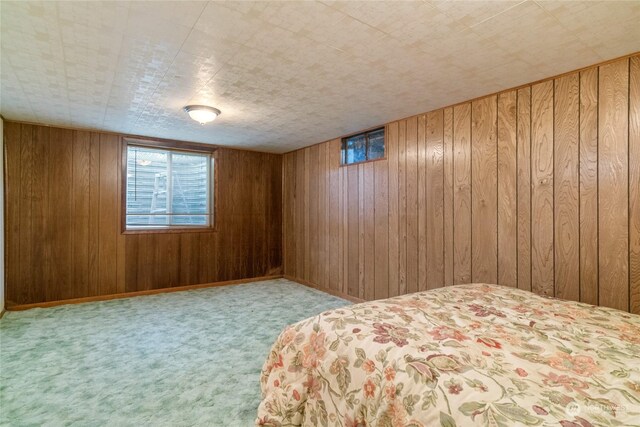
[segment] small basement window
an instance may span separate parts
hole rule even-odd
[[[126,230],[153,230],[209,228],[213,227],[213,181],[214,159],[211,152],[195,152],[130,144],[126,145]]]
[[[385,158],[385,149],[384,128],[377,129],[348,137],[342,139],[341,165],[347,165]]]

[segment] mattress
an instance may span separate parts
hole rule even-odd
[[[543,297],[519,289],[487,284],[471,284],[443,288],[331,310],[287,327],[276,340],[264,364],[261,378],[262,400],[255,425],[267,426],[296,425],[313,426],[491,426],[534,425],[576,427],[596,425],[640,426],[640,316],[607,308]]]

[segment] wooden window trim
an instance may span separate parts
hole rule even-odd
[[[350,135],[342,138],[341,143],[341,156],[340,167],[345,167],[370,163],[387,159],[386,140],[387,131],[386,126],[382,127],[375,128],[362,132]],[[366,160],[358,162],[345,163],[346,159],[346,148],[347,140],[354,137],[358,136],[363,134],[365,137],[365,152]],[[384,154],[382,157],[374,159],[369,159],[369,135],[372,133],[380,130],[384,130]]]
[[[121,207],[120,230],[122,235],[135,234],[157,234],[180,233],[210,233],[218,231],[217,227],[218,219],[217,211],[218,201],[218,172],[219,168],[218,159],[218,147],[210,145],[160,139],[156,139],[137,137],[120,137],[121,161],[121,180],[120,184],[121,198]],[[126,224],[127,210],[127,170],[128,148],[130,145],[167,150],[177,152],[208,154],[213,161],[213,171],[210,184],[213,188],[210,195],[210,203],[213,203],[209,213],[213,218],[207,226],[187,226],[185,227],[177,226],[162,228],[152,228],[128,229]]]

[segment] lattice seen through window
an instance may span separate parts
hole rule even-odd
[[[126,210],[126,229],[152,229],[198,227],[208,227],[212,225],[213,199],[212,194],[214,161],[211,154],[162,149],[141,146],[129,145],[127,149]]]

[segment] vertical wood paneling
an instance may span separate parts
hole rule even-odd
[[[370,163],[340,167],[338,193],[343,192],[345,208],[338,217],[338,231],[344,231],[338,246],[340,266],[352,275],[345,274],[343,292],[356,297],[379,298],[447,285],[482,281],[497,283],[552,296],[640,311],[640,112],[640,55],[611,64],[598,66],[539,83],[390,123],[386,127],[386,159]],[[340,140],[336,140],[334,148],[337,157]],[[373,249],[373,279],[370,268]]]
[[[398,122],[394,122],[389,124],[386,130],[386,152],[388,160],[388,191],[389,195],[388,206],[389,217],[388,222],[389,226],[388,233],[389,245],[388,250],[389,296],[395,296],[399,294],[399,280],[398,267],[400,238],[399,227],[399,186],[398,153],[399,146],[398,137]]]
[[[341,221],[340,212],[340,184],[339,177],[340,140],[333,140],[328,145],[328,150],[330,181],[329,200],[330,198],[329,217],[329,226],[328,224],[330,238],[329,257],[329,274],[330,288],[336,290],[342,290],[340,287],[339,268],[340,252],[340,234],[339,230]]]
[[[453,139],[453,108],[449,107],[444,110],[444,116],[443,145],[444,151],[443,156],[444,178],[444,204],[443,208],[444,214],[444,226],[443,230],[444,246],[444,285],[453,285],[454,269],[454,213],[453,209],[454,205],[454,173],[453,168],[454,162]]]
[[[341,211],[342,219],[341,223],[342,247],[342,264],[341,268],[342,274],[342,292],[349,294],[349,272],[348,268],[349,264],[349,257],[350,253],[349,248],[349,225],[350,219],[348,214],[349,204],[349,192],[348,173],[348,168],[341,168],[341,199],[342,213]]]
[[[25,285],[19,273],[20,247],[20,203],[14,202],[20,199],[21,155],[20,157],[21,124],[5,121],[3,126],[4,132],[5,179],[5,278],[6,292],[5,296],[7,301],[19,301],[24,297],[22,293]]]
[[[332,183],[331,179],[332,177],[331,162],[334,155],[331,151],[332,146],[331,142],[327,142],[325,149],[325,215],[325,222],[324,226],[326,235],[325,238],[325,259],[326,261],[324,271],[325,283],[328,288],[335,290],[337,290],[337,280],[333,281],[331,279],[331,267],[332,235],[330,229],[332,209],[332,200],[331,187]]]
[[[453,208],[454,222],[454,284],[471,283],[471,240],[472,236],[471,185],[471,103],[454,106],[454,204]]]
[[[294,205],[291,195],[291,187],[293,184],[293,180],[291,177],[290,153],[283,155],[283,167],[282,171],[283,175],[283,204],[282,208],[283,220],[283,236],[288,236],[293,232],[291,223],[292,217],[292,209]],[[284,274],[291,275],[291,265],[292,257],[291,253],[292,239],[283,239],[282,258],[283,256],[283,265],[282,265]]]
[[[389,227],[389,212],[388,205],[389,201],[388,174],[388,162],[383,160],[373,163],[375,180],[373,199],[374,199],[375,231],[374,239],[375,251],[374,262],[375,286],[374,299],[388,298],[389,294],[389,269],[388,265],[389,241],[388,237]]]
[[[295,232],[294,221],[294,213],[296,202],[294,196],[294,187],[296,183],[295,176],[295,153],[289,153],[283,156],[284,193],[283,194],[283,223],[285,236],[293,236]],[[283,249],[284,261],[283,266],[285,274],[296,277],[295,264],[296,257],[295,246],[297,239],[288,238],[283,240]]]
[[[629,96],[629,196],[629,261],[630,283],[630,312],[640,315],[640,57],[630,57]]]
[[[429,215],[427,208],[427,176],[426,115],[417,116],[417,207],[418,211],[417,218],[418,227],[417,242],[418,268],[417,279],[418,277],[417,289],[421,291],[426,290],[428,280],[427,273],[428,269],[427,265],[428,261],[427,222]]]
[[[308,209],[309,223],[309,247],[308,268],[308,280],[314,283],[319,283],[319,277],[318,270],[320,266],[318,261],[319,255],[319,245],[320,237],[318,233],[319,219],[319,145],[315,145],[309,148],[308,155],[305,165],[308,169],[309,177],[309,205]]]
[[[48,213],[49,206],[48,175],[49,168],[50,144],[49,138],[51,129],[47,127],[36,126],[33,135],[33,156],[37,162],[32,172],[33,187],[32,210],[32,221],[31,226],[36,239],[32,240],[32,262],[33,278],[32,287],[35,292],[30,298],[34,300],[43,300],[46,295],[45,291],[49,283],[48,266],[51,261],[50,228]]]
[[[594,305],[598,304],[598,68],[593,68],[580,72],[580,139],[579,143],[580,169],[580,191],[579,195],[580,235],[580,301]]]
[[[75,217],[74,217],[72,233],[73,287],[75,296],[84,296],[89,295],[89,249],[90,227],[90,154],[90,133],[85,131],[74,132],[72,152],[72,165],[73,187],[71,192],[72,196],[72,206]]]
[[[265,246],[268,248],[268,268],[262,271],[253,272],[256,276],[278,274],[282,273],[282,267],[283,261],[282,256],[283,234],[282,209],[283,200],[282,199],[283,177],[282,171],[283,165],[283,160],[281,156],[277,155],[270,155],[271,162],[269,171],[264,171],[269,175],[265,178],[265,182],[271,182],[270,186],[256,191],[264,193],[265,215],[268,211],[268,216],[266,220],[269,227],[269,232]],[[253,255],[259,259],[264,259],[264,253],[258,253]],[[260,159],[264,155],[258,155],[258,167],[262,167],[262,163]],[[217,275],[211,275],[213,281],[216,280]],[[219,248],[214,247],[217,254]],[[212,257],[217,259],[214,253]],[[260,186],[259,182],[256,186]]]
[[[197,268],[193,268],[193,264],[198,262],[199,258],[199,255],[196,248],[188,243],[196,240],[191,238],[187,234],[177,235],[180,240],[180,251],[179,255],[180,259],[179,279],[180,283],[190,283],[194,284],[198,283],[197,272],[198,272]]]
[[[117,293],[117,260],[116,256],[117,244],[117,236],[119,229],[119,213],[117,207],[119,193],[117,185],[119,171],[117,167],[120,153],[118,136],[103,133],[100,137],[100,165],[99,182],[100,188],[99,203],[99,293],[103,295]],[[156,250],[157,246],[152,246],[150,250]]]
[[[140,265],[137,263],[140,258],[138,241],[137,236],[132,236],[133,238],[126,239],[125,244],[125,249],[128,260],[135,260],[135,262],[127,262],[124,267],[125,273],[125,286],[126,292],[132,292],[138,289],[140,285],[138,275]],[[90,284],[96,288],[95,295],[97,295],[97,279],[95,284]],[[97,265],[95,270],[97,275]]]
[[[418,122],[417,117],[412,117],[407,120],[406,153],[406,219],[407,223],[406,234],[406,282],[407,292],[415,292],[419,290],[418,285],[418,176],[418,163],[417,140]]]
[[[72,245],[72,223],[73,213],[71,189],[73,188],[72,164],[73,132],[69,130],[50,128],[50,148],[48,175],[49,206],[47,215],[53,225],[50,230],[51,246],[51,261],[48,267],[48,285],[45,292],[45,300],[51,301],[75,297],[75,293],[71,285],[73,280],[72,273],[73,260],[71,251]]]
[[[20,288],[21,298],[31,299],[36,298],[36,292],[34,286],[33,264],[36,262],[33,256],[33,242],[40,237],[34,234],[34,230],[32,226],[32,204],[34,187],[32,170],[37,167],[34,154],[33,133],[34,131],[33,126],[22,124],[21,129],[20,156],[21,170],[19,182],[20,187],[19,192],[20,196],[19,221],[20,236],[19,241],[19,275],[23,280],[24,286]]]
[[[99,232],[97,235],[94,230],[99,230],[100,218],[100,209],[99,205],[100,199],[100,134],[93,132],[90,133],[89,162],[89,227],[93,232],[89,239],[88,250],[88,296],[94,296],[99,295]],[[125,285],[125,291],[132,291],[136,290],[135,283],[135,274],[131,271],[127,272],[125,267],[125,280],[126,284],[132,283],[130,286]]]
[[[532,192],[531,198],[532,212],[532,290],[543,295],[554,295],[554,266],[553,243],[554,236],[553,215],[554,211],[553,172],[553,80],[532,86],[531,131],[532,140],[531,144]]]
[[[365,182],[364,173],[365,165],[362,164],[357,166],[358,172],[357,176],[358,186],[358,266],[358,298],[364,298],[365,292],[365,260],[367,256],[365,252],[365,243],[366,223],[367,219],[364,214],[365,210]]]
[[[126,263],[126,238],[122,233],[118,233],[116,239],[116,285],[118,294],[126,292],[126,273],[125,269]],[[117,200],[117,206],[116,210],[119,214],[124,208],[122,197],[119,197],[121,193],[121,189],[127,183],[123,181],[122,173],[117,173],[117,191],[118,195]],[[121,137],[119,140],[117,158],[117,170],[121,171],[123,167],[122,153],[123,147]],[[116,222],[116,227],[120,227],[120,221],[119,218]],[[177,265],[179,272],[179,266],[174,259],[172,262]],[[90,220],[89,212],[87,210],[88,220]],[[90,143],[90,136],[89,139],[84,141]],[[90,157],[90,148],[89,150],[89,159]],[[86,197],[89,198],[89,193]]]
[[[144,260],[149,259],[146,265],[153,266],[153,258],[146,256],[148,251],[144,250],[147,242],[153,242],[154,235],[148,236],[139,236],[138,240],[144,243],[138,253],[139,259]],[[225,235],[220,238],[219,245],[226,246],[230,245],[231,241],[238,238],[236,230],[243,225],[235,220],[235,214],[232,218],[234,232],[230,235]],[[140,270],[138,275],[147,282],[146,286],[152,286],[155,279],[151,276],[156,273],[145,268],[141,265]],[[233,181],[233,176],[227,171],[219,171],[219,179],[225,182]],[[218,273],[222,277],[227,277],[231,274],[230,265],[221,265]],[[238,204],[235,200],[234,203],[226,203],[223,212],[228,209],[235,213],[239,210]],[[229,216],[220,212],[216,221],[230,221]],[[238,244],[233,247],[228,249],[229,254],[234,257],[237,256]],[[216,159],[219,164],[230,159],[229,155],[224,155]],[[240,164],[239,168],[243,175],[246,170],[246,166]],[[207,253],[210,249],[208,245],[204,248]],[[241,187],[239,191],[245,191]],[[151,239],[144,239],[149,236]],[[201,272],[208,274],[209,272]]]
[[[400,295],[409,292],[407,285],[407,195],[406,197],[407,183],[406,154],[407,124],[407,120],[399,121],[398,143],[398,188],[399,210],[399,248],[398,271],[398,291]]]
[[[311,258],[311,235],[310,218],[311,214],[310,209],[310,201],[311,197],[310,184],[310,176],[311,172],[310,167],[310,157],[311,147],[304,148],[303,171],[304,180],[303,187],[303,192],[301,195],[303,202],[302,207],[303,207],[301,220],[304,225],[303,231],[304,241],[304,249],[303,276],[302,276],[306,281],[310,280]]]
[[[628,192],[629,172],[628,163],[629,159],[628,132],[628,76],[628,59],[600,66],[599,79],[599,130],[598,153],[599,207],[599,305],[625,310],[629,310],[629,239]]]
[[[327,182],[329,175],[327,169],[327,150],[328,143],[323,143],[318,146],[319,150],[319,156],[318,179],[319,184],[318,197],[318,243],[319,247],[318,252],[318,279],[317,283],[324,288],[328,288],[327,277],[327,268],[329,261],[327,254],[327,243],[329,235],[326,224],[327,212]]]
[[[555,80],[554,115],[554,242],[555,266],[555,296],[566,299],[579,300],[580,281],[579,250],[579,97],[579,73],[574,73]]]
[[[364,222],[364,236],[363,245],[364,255],[364,279],[362,283],[363,294],[362,298],[369,300],[374,299],[376,286],[375,281],[375,250],[376,246],[375,237],[375,205],[374,201],[375,195],[375,184],[374,163],[369,162],[363,165],[363,173],[361,177],[363,180],[361,187],[364,191],[363,199],[364,203],[363,208],[360,212],[360,217]]]
[[[498,284],[515,287],[517,283],[517,142],[517,91],[501,93],[498,97],[498,214]]]
[[[359,243],[360,239],[359,232],[359,199],[358,176],[358,167],[343,168],[346,172],[347,186],[347,208],[348,220],[346,232],[346,236],[345,251],[349,254],[345,264],[345,269],[347,270],[346,279],[346,286],[348,295],[360,296],[359,282],[360,284],[359,263]]]
[[[495,283],[497,279],[497,142],[496,134],[497,111],[497,96],[488,97],[472,102],[472,132],[471,136],[472,156],[472,281],[477,282]]]
[[[167,233],[169,234],[158,235],[157,238],[158,243],[155,246],[155,258],[158,262],[156,278],[152,286],[156,288],[166,288],[178,285],[179,276],[178,263],[172,262],[172,260],[180,258],[179,247],[179,235],[174,233]],[[116,287],[117,285],[117,269],[115,269],[116,273]],[[117,248],[117,240],[116,245]]]
[[[518,244],[517,251],[518,259],[517,270],[518,274],[517,281],[518,288],[531,291],[531,125],[531,91],[529,87],[518,90],[517,98],[517,214],[517,234]]]
[[[137,253],[138,255],[138,267],[136,271],[137,282],[139,287],[144,290],[151,290],[157,280],[157,268],[155,268],[155,259],[156,255],[155,250],[157,246],[157,235],[150,234],[136,236],[138,247]]]
[[[428,202],[426,212],[427,239],[426,243],[427,263],[427,289],[432,289],[444,286],[444,175],[443,158],[444,154],[443,139],[444,131],[443,110],[427,113],[427,130],[426,137],[427,155],[425,167],[426,171],[428,186],[426,190],[426,198]]]
[[[120,152],[118,135],[5,123],[6,185],[6,274],[8,303],[23,303],[215,281],[279,271],[282,261],[287,274],[333,290],[369,300],[440,286],[475,281],[496,282],[550,295],[640,312],[640,57],[636,56],[507,92],[391,123],[386,127],[386,159],[355,166],[340,167],[340,138],[281,156],[219,150],[218,232],[175,235],[121,235],[119,230]]]
[[[296,177],[295,192],[295,199],[296,205],[294,219],[294,226],[296,230],[295,236],[296,242],[296,277],[305,278],[304,267],[305,253],[306,249],[305,242],[305,223],[304,219],[305,215],[304,206],[305,194],[304,181],[304,162],[305,150],[298,150],[295,154],[295,173]]]
[[[217,183],[220,188],[216,211],[219,230],[215,232],[152,234],[120,234],[121,180],[121,148],[119,135],[13,123],[7,121],[5,126],[7,221],[7,306],[186,285],[213,282],[279,273],[282,253],[282,156],[221,149]],[[292,169],[286,173],[295,175],[295,154],[290,156]]]

